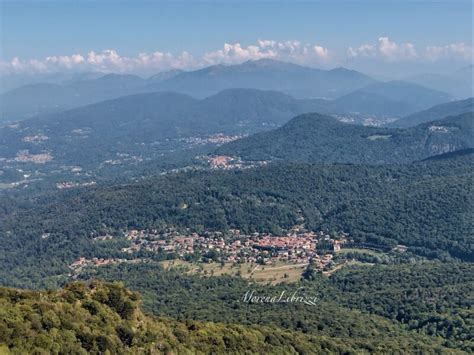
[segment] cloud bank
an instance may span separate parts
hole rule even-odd
[[[349,59],[377,58],[386,62],[421,61],[455,60],[472,61],[473,55],[473,47],[464,43],[456,43],[445,45],[432,45],[421,48],[416,48],[414,44],[407,42],[398,43],[387,37],[380,37],[376,43],[363,44],[357,47],[349,47],[346,54]]]
[[[0,72],[4,74],[27,73],[48,73],[70,71],[116,72],[120,73],[133,72],[156,72],[174,69],[195,69],[220,63],[233,64],[265,58],[275,59],[313,66],[337,65],[348,60],[363,60],[371,57],[385,62],[420,61],[436,61],[450,59],[472,61],[473,47],[464,43],[456,43],[444,45],[432,45],[417,49],[411,42],[398,43],[387,37],[381,37],[374,43],[369,43],[347,48],[346,52],[341,54],[336,51],[317,44],[310,44],[297,41],[289,41],[259,40],[254,44],[244,46],[240,43],[225,43],[221,49],[205,53],[197,57],[186,51],[176,54],[168,52],[156,51],[152,53],[140,53],[135,56],[122,56],[116,49],[108,49],[98,52],[94,51],[84,54],[78,54],[59,56],[50,56],[43,59],[21,59],[16,57],[8,62],[0,62]]]
[[[0,62],[0,69],[2,73],[44,73],[64,71],[78,71],[123,72],[154,72],[173,69],[193,69],[221,63],[232,64],[240,63],[249,60],[255,60],[265,58],[276,59],[311,65],[324,64],[329,62],[331,58],[331,53],[325,46],[305,44],[298,41],[291,41],[281,42],[270,40],[259,40],[255,45],[243,46],[239,43],[225,43],[222,49],[206,53],[198,58],[186,51],[179,54],[174,54],[167,52],[156,51],[152,53],[140,53],[134,57],[121,56],[115,49],[107,49],[100,52],[92,51],[86,54],[75,54],[68,56],[53,56],[47,57],[42,60],[33,59],[29,60],[23,60],[19,58],[14,58],[9,62]]]

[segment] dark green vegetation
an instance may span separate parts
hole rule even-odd
[[[34,292],[0,288],[0,352],[18,354],[32,353],[39,354],[102,354],[106,353],[137,354],[149,354],[242,353],[276,353],[280,354],[345,353],[367,352],[371,350],[390,351],[397,349],[424,351],[435,349],[441,350],[439,343],[430,344],[426,338],[419,337],[407,340],[400,338],[372,344],[366,339],[353,339],[333,338],[322,335],[312,335],[265,326],[248,326],[190,321],[180,322],[166,318],[154,318],[143,314],[139,308],[139,295],[129,291],[118,284],[93,283],[71,283],[61,290],[48,292]]]
[[[426,110],[412,114],[393,122],[390,126],[395,127],[408,127],[415,126],[422,123],[439,120],[449,116],[454,116],[469,112],[474,112],[474,98],[470,98],[463,100],[455,101],[437,105]]]
[[[454,349],[468,353],[474,349],[470,332],[472,328],[472,314],[473,270],[471,264],[441,263],[420,264],[346,268],[330,278],[318,277],[314,280],[291,285],[267,286],[250,285],[240,278],[183,276],[164,271],[156,265],[117,266],[100,268],[91,276],[114,280],[123,279],[128,286],[142,294],[144,310],[161,318],[144,315],[139,308],[140,296],[119,285],[95,282],[69,284],[63,290],[36,292],[0,288],[0,350],[16,353],[48,352],[101,353],[105,351],[134,354],[151,352],[181,354],[190,352],[243,352],[312,353],[419,352],[424,353]],[[299,303],[273,303],[259,304],[243,302],[243,295],[249,290],[264,295],[298,292],[317,297],[318,301],[314,307]]]
[[[165,272],[155,265],[117,266],[100,268],[82,276],[86,278],[95,277],[111,280],[125,280],[126,285],[142,294],[145,310],[159,316],[173,317],[179,320],[221,321],[251,325],[272,326],[305,333],[346,339],[350,342],[365,339],[371,344],[370,350],[374,351],[382,344],[392,344],[413,354],[413,345],[424,341],[428,335],[430,345],[440,344],[468,352],[473,350],[472,334],[473,320],[473,265],[466,263],[451,263],[429,262],[418,264],[359,266],[347,266],[329,278],[318,275],[311,281],[302,281],[296,284],[274,286],[249,284],[241,278],[182,276],[173,271]],[[244,294],[251,289],[257,295],[279,295],[284,291],[286,295],[296,292],[319,298],[315,307],[297,303],[252,304],[243,301]]]
[[[283,126],[272,131],[260,133],[225,145],[217,149],[218,154],[239,156],[245,160],[283,160],[319,163],[369,163],[373,164],[382,163],[399,163],[420,160],[438,154],[461,149],[469,148],[474,146],[473,112],[405,129],[393,129],[344,124],[331,117],[317,114],[307,114],[296,117]]]
[[[473,293],[474,289],[474,266],[469,263],[427,263],[415,265],[379,266],[371,268],[361,268],[353,270],[344,269],[329,280],[341,293],[345,299],[344,304],[351,308],[361,309],[406,324],[409,329],[421,331],[431,336],[440,336],[447,340],[447,346],[458,346],[466,350],[473,350],[474,344],[472,336],[472,332],[474,325],[473,311],[474,301]]]
[[[81,256],[120,257],[124,241],[119,238],[111,243],[93,243],[91,236],[107,233],[118,234],[124,229],[163,228],[167,226],[186,228],[200,232],[206,229],[224,231],[230,228],[237,228],[249,233],[254,231],[278,233],[302,222],[308,230],[346,231],[358,242],[373,243],[389,248],[399,244],[407,245],[411,252],[431,258],[473,260],[472,239],[473,227],[472,202],[472,153],[445,159],[440,159],[399,166],[377,166],[277,164],[258,169],[223,172],[194,171],[167,175],[133,184],[93,188],[88,191],[63,193],[32,199],[3,200],[0,216],[0,279],[3,284],[29,287],[40,284],[53,286],[62,280],[68,272],[66,265]],[[42,238],[43,233],[50,233],[47,238]]]

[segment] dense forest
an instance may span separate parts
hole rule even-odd
[[[124,229],[164,228],[171,226],[201,232],[207,230],[223,231],[235,227],[246,233],[257,231],[277,234],[297,224],[303,224],[308,230],[346,231],[356,242],[373,243],[386,247],[402,244],[408,246],[410,252],[430,258],[473,260],[471,237],[473,232],[472,203],[472,153],[402,166],[377,166],[277,164],[258,169],[222,172],[194,171],[167,175],[131,184],[103,188],[99,187],[83,192],[61,193],[35,199],[4,199],[0,212],[0,278],[3,284],[15,286],[34,287],[39,283],[54,285],[69,272],[65,266],[80,256],[93,257],[119,257],[125,240],[118,238],[106,243],[93,243],[91,236],[110,233],[120,237]]]
[[[254,353],[302,354],[319,353],[363,353],[375,350],[380,351],[408,350],[429,351],[444,349],[438,344],[430,344],[426,338],[419,337],[416,341],[394,339],[385,343],[371,343],[365,339],[349,339],[307,334],[263,326],[249,326],[190,321],[179,322],[168,318],[155,318],[143,314],[139,308],[139,295],[129,291],[119,284],[93,283],[73,283],[60,290],[48,292],[34,292],[0,288],[0,352],[8,354],[61,354],[65,353],[84,354],[102,354],[106,353],[139,354]]]
[[[303,280],[296,284],[265,285],[251,284],[242,279],[234,277],[204,277],[185,275],[172,271],[164,271],[156,265],[148,264],[111,266],[93,270],[83,275],[83,279],[98,278],[109,280],[124,280],[125,285],[143,294],[144,310],[159,316],[173,317],[179,320],[222,321],[233,323],[273,326],[310,334],[357,339],[367,339],[373,344],[391,342],[413,344],[430,335],[430,342],[435,345],[439,340],[445,346],[467,351],[474,350],[471,331],[473,327],[473,280],[474,271],[471,263],[451,263],[430,262],[412,264],[345,267],[328,278],[320,274],[311,280]],[[257,294],[274,295],[283,292],[291,293],[298,289],[309,295],[316,295],[318,299],[316,306],[301,304],[252,304],[243,302],[243,296],[249,290],[254,290]]]
[[[473,349],[468,334],[464,334],[470,325],[459,318],[444,318],[442,327],[432,321],[446,315],[430,310],[431,320],[423,321],[426,328],[432,327],[437,331],[403,327],[395,321],[344,307],[344,295],[336,292],[344,287],[337,278],[333,281],[337,288],[323,279],[301,284],[310,292],[318,290],[322,299],[315,309],[308,312],[307,306],[294,304],[274,305],[245,304],[238,300],[249,286],[237,278],[215,278],[181,277],[143,265],[135,269],[127,268],[104,269],[100,272],[111,278],[127,278],[127,282],[142,290],[147,303],[145,309],[150,309],[160,318],[144,315],[139,307],[140,296],[117,284],[96,282],[68,284],[63,290],[43,292],[22,291],[4,288],[0,288],[0,350],[15,353],[57,353],[64,352],[85,353],[150,353],[242,352],[305,353],[356,353],[405,351],[410,352],[440,352],[446,346],[468,351]],[[448,275],[446,268],[430,265],[424,268],[417,268],[409,274],[408,282],[424,281],[411,292],[431,292],[438,287],[430,277],[442,278],[446,288],[455,288],[458,292],[473,283],[468,274],[458,280]],[[393,298],[409,292],[410,288],[399,282],[391,285],[384,283],[385,293]],[[422,296],[405,300],[413,309],[426,303]],[[451,302],[444,313],[465,304],[458,298]],[[390,306],[392,299],[386,297],[380,300],[373,296],[372,301]],[[362,297],[364,293],[351,288],[351,297]],[[398,270],[392,266],[389,270],[379,269],[384,276]],[[355,270],[354,274],[356,281],[365,270]],[[439,295],[435,302],[444,304],[444,295]],[[457,266],[458,271],[473,271],[463,266]],[[402,295],[400,304],[394,308],[402,309],[404,304]],[[266,292],[279,291],[274,288],[266,287]],[[361,283],[361,287],[372,287],[370,283]],[[224,320],[227,324],[210,322]],[[441,334],[448,329],[453,334]],[[466,308],[466,318],[470,314]]]

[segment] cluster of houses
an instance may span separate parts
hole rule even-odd
[[[45,151],[37,154],[32,154],[27,150],[22,150],[18,152],[17,153],[17,154],[13,161],[18,162],[25,163],[29,162],[37,164],[43,164],[53,160],[53,156],[48,152]]]
[[[208,162],[211,168],[214,169],[225,169],[240,168],[240,162],[236,162],[233,157],[227,156],[214,156],[208,158]]]
[[[318,271],[327,270],[333,263],[334,253],[338,252],[345,243],[350,242],[348,234],[342,232],[335,235],[331,235],[325,232],[313,232],[294,230],[284,235],[276,236],[261,233],[243,234],[238,230],[234,229],[225,233],[208,231],[200,234],[189,231],[181,232],[170,228],[166,232],[154,230],[134,230],[125,231],[125,237],[131,245],[122,249],[122,252],[129,253],[130,257],[120,258],[92,258],[80,257],[69,265],[73,276],[81,273],[85,268],[103,266],[122,263],[133,263],[148,262],[150,258],[137,257],[136,253],[143,251],[155,253],[163,253],[167,258],[198,262],[245,263],[255,263],[265,265],[270,265],[280,261],[296,264],[306,264],[311,262]],[[96,236],[93,238],[94,242],[102,242],[117,238],[109,234]]]
[[[125,237],[130,241],[130,246],[122,249],[123,252],[133,253],[143,250],[154,252],[162,252],[172,254],[173,258],[198,261],[216,261],[237,263],[254,262],[265,264],[270,264],[277,260],[304,263],[312,260],[323,263],[331,259],[333,255],[327,252],[338,252],[349,236],[344,232],[334,237],[324,232],[293,231],[281,236],[274,236],[269,234],[255,233],[248,235],[241,234],[239,230],[234,229],[225,234],[220,232],[205,232],[201,235],[194,233],[181,233],[174,231],[163,234],[156,231],[138,230],[130,230],[125,233]]]
[[[85,257],[80,257],[68,266],[75,274],[79,274],[82,271],[87,267],[97,267],[116,264],[125,263],[134,264],[139,263],[145,261],[141,259],[134,259],[112,258],[96,258],[96,257],[89,259]]]
[[[178,139],[192,146],[198,145],[211,144],[215,144],[220,145],[234,141],[242,138],[246,135],[228,135],[221,133],[216,134],[202,137],[190,137]]]
[[[101,166],[106,165],[120,165],[126,163],[130,163],[143,162],[144,158],[141,156],[134,155],[126,153],[116,153],[117,158],[115,159],[109,159],[104,161],[101,165]]]
[[[49,137],[42,134],[38,134],[36,135],[26,136],[22,138],[22,141],[30,143],[40,143],[49,139]]]
[[[69,181],[67,182],[60,182],[56,183],[56,188],[59,189],[69,189],[81,187],[85,187],[97,185],[95,181],[85,182],[82,183]]]
[[[208,165],[211,169],[221,169],[225,170],[236,169],[246,169],[264,165],[268,164],[268,161],[244,161],[240,158],[236,157],[221,155],[211,156],[197,157],[206,161]]]

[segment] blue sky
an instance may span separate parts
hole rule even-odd
[[[177,1],[173,2],[157,1],[111,2],[113,1],[2,1],[1,22],[1,59],[5,66],[16,57],[25,71],[30,60],[42,62],[47,57],[66,57],[77,54],[83,57],[83,61],[78,60],[78,69],[90,68],[86,65],[88,52],[100,53],[104,50],[113,50],[118,56],[133,59],[140,53],[162,53],[169,56],[158,66],[158,57],[149,60],[152,71],[172,67],[195,67],[220,61],[235,62],[253,57],[244,53],[230,58],[225,54],[212,56],[212,60],[201,59],[207,54],[222,50],[225,43],[233,45],[239,43],[241,48],[258,45],[257,40],[275,41],[274,49],[288,41],[299,42],[298,57],[286,49],[275,59],[286,59],[314,66],[328,67],[342,65],[368,70],[378,63],[381,69],[395,66],[415,71],[426,66],[446,70],[454,66],[466,65],[472,60],[464,54],[472,48],[472,5],[470,1],[316,1],[312,2],[284,1]],[[303,58],[304,47],[312,51],[315,46],[328,50],[327,55]],[[380,47],[383,43],[392,51],[393,59],[381,54]],[[60,69],[59,60],[53,61],[40,70]],[[131,64],[120,69],[126,71],[147,70],[144,66],[136,68]],[[185,51],[193,60],[173,59],[169,57],[179,57]],[[102,60],[102,70],[107,70],[106,58]],[[256,55],[268,55],[268,49]],[[387,38],[388,42],[381,42],[379,38]],[[110,70],[121,68],[110,66]],[[67,69],[74,69],[72,63]]]

